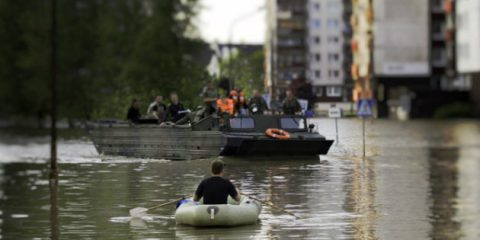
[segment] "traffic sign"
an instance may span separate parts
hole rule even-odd
[[[340,108],[336,107],[331,107],[330,109],[329,107],[328,114],[329,118],[341,118],[342,116],[342,110]]]
[[[367,117],[371,117],[373,114],[373,110],[372,112],[373,106],[373,101],[370,99],[363,99],[358,101],[358,109],[357,114],[358,116],[366,118]]]

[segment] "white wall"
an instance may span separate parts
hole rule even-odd
[[[374,5],[375,12],[374,47],[374,69],[376,75],[383,76],[422,76],[430,74],[429,47],[429,19],[430,13],[428,0],[375,0]]]
[[[457,70],[461,73],[465,73],[480,72],[480,0],[457,0],[456,5],[456,30],[457,36],[456,40],[457,54]]]

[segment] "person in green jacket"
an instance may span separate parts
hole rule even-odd
[[[299,102],[293,94],[294,93],[290,90],[287,90],[286,93],[286,97],[284,101],[282,106],[284,114],[287,115],[293,115],[301,113],[301,106]]]

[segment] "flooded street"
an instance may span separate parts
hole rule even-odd
[[[173,205],[155,210],[143,219],[129,220],[128,210],[135,207],[149,207],[192,194],[200,180],[209,175],[209,160],[181,161],[131,159],[119,157],[100,157],[88,139],[62,140],[59,145],[60,171],[59,187],[51,193],[48,181],[48,137],[13,137],[7,133],[0,136],[0,233],[2,239],[44,239],[53,236],[62,239],[296,239],[480,239],[480,123],[464,121],[437,122],[427,121],[398,122],[378,120],[367,123],[367,158],[362,161],[362,136],[360,120],[339,120],[340,142],[332,147],[329,155],[310,159],[250,159],[226,158],[226,175],[244,192],[269,201],[298,215],[299,219],[264,205],[258,225],[230,228],[195,228],[175,225]],[[317,130],[331,139],[335,139],[334,121],[329,119],[312,120],[317,126]],[[58,205],[50,206],[51,200]]]

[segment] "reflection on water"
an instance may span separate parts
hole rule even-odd
[[[367,159],[362,161],[361,122],[354,120],[340,120],[340,145],[334,145],[330,154],[319,159],[249,159],[225,158],[227,175],[244,192],[269,201],[302,217],[298,219],[265,205],[257,225],[232,228],[195,228],[176,225],[173,216],[175,206],[167,206],[154,211],[142,219],[130,220],[128,210],[135,207],[147,207],[191,195],[199,181],[208,174],[209,160],[184,161],[146,160],[98,156],[90,142],[74,140],[61,141],[59,149],[61,173],[58,188],[47,181],[48,138],[34,138],[18,140],[3,139],[0,148],[0,184],[1,234],[4,239],[44,238],[63,239],[296,239],[480,239],[480,158],[479,123],[442,122],[416,122],[402,123],[383,121],[368,122]],[[334,139],[335,130],[333,120],[314,120],[320,132]]]
[[[50,190],[50,230],[51,232],[50,239],[55,240],[60,239],[59,221],[58,216],[58,179],[52,179],[49,184]]]

